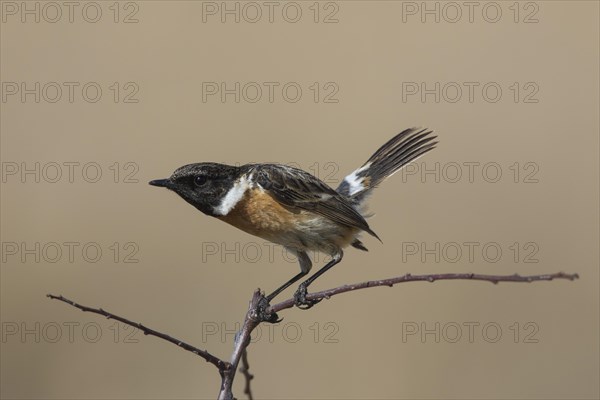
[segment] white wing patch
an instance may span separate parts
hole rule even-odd
[[[351,196],[366,189],[367,189],[362,183],[364,177],[358,177],[359,173],[366,170],[370,167],[371,163],[369,163],[354,171],[343,179],[348,183],[349,187],[349,195]]]
[[[220,215],[227,215],[236,205],[243,197],[247,190],[252,187],[252,182],[246,176],[242,176],[233,186],[227,193],[223,198],[220,204],[216,207],[214,209],[215,214]]]

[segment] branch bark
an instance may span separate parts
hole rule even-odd
[[[489,275],[469,273],[458,273],[436,274],[416,275],[408,274],[398,277],[380,280],[369,281],[353,284],[345,285],[334,288],[307,294],[305,298],[309,301],[319,301],[323,299],[328,299],[335,295],[357,290],[385,286],[392,287],[397,284],[407,282],[421,281],[434,282],[438,280],[471,280],[486,281],[495,284],[502,282],[506,282],[529,283],[537,281],[551,281],[555,279],[564,279],[572,281],[579,278],[579,274],[568,274],[561,272],[551,274],[521,276],[517,274],[509,275]],[[265,311],[274,313],[286,309],[291,308],[295,305],[293,297],[277,304],[271,306]]]
[[[81,305],[61,296],[47,294],[49,298],[59,300],[85,312],[92,312],[140,329],[146,335],[152,335],[174,344],[201,357],[216,367],[221,375],[221,385],[218,398],[222,400],[234,400],[232,388],[235,376],[241,359],[242,365],[241,371],[246,380],[245,393],[252,400],[252,393],[250,389],[250,381],[254,377],[248,372],[247,349],[250,343],[250,336],[253,331],[260,323],[276,319],[277,312],[291,308],[295,305],[295,300],[291,298],[274,305],[266,305],[266,299],[258,288],[253,294],[242,328],[236,336],[233,351],[229,363],[204,350],[200,349],[175,338],[99,308],[94,308]],[[357,290],[383,286],[391,287],[400,283],[419,281],[434,282],[438,280],[471,280],[486,281],[496,284],[500,282],[508,282],[527,283],[539,281],[551,281],[555,279],[564,279],[572,281],[579,278],[578,274],[568,274],[560,272],[552,274],[521,276],[517,274],[509,275],[488,275],[468,273],[455,273],[416,275],[408,274],[401,276],[387,279],[370,281],[347,285],[307,294],[306,299],[310,301],[319,301],[323,299],[328,299],[336,295]]]
[[[251,381],[254,377],[249,371],[250,366],[248,361],[247,348],[245,348],[242,354],[242,366],[239,371],[244,375],[245,381],[244,394],[246,394],[249,400],[253,400],[253,395],[251,389]]]
[[[99,308],[93,308],[76,303],[60,295],[58,296],[50,294],[46,294],[48,298],[58,300],[77,308],[84,312],[90,312],[104,316],[108,319],[116,320],[141,330],[146,335],[154,336],[162,339],[174,344],[203,358],[221,370],[229,369],[230,367],[229,363],[218,358],[207,351],[198,348],[180,340],[168,335],[149,328],[140,323],[135,322]]]
[[[230,360],[231,367],[223,376],[221,388],[218,398],[220,400],[234,400],[232,389],[233,383],[238,365],[250,342],[252,332],[262,321],[259,315],[259,306],[265,297],[258,288],[254,293],[247,312],[245,318],[242,328],[236,335],[233,352]]]

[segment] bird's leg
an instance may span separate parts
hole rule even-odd
[[[274,292],[267,296],[263,296],[258,305],[257,313],[261,321],[273,323],[277,323],[281,321],[276,313],[267,313],[266,311],[269,306],[271,301],[279,294],[284,290],[290,286],[308,273],[308,271],[302,271],[277,289]]]
[[[306,300],[307,290],[308,286],[316,280],[320,276],[330,269],[335,265],[340,262],[344,254],[340,251],[338,254],[334,255],[332,260],[319,270],[313,275],[305,281],[300,284],[297,290],[294,295],[295,305],[302,309],[308,309],[316,304],[322,300],[313,301]]]
[[[280,322],[279,316],[275,313],[268,313],[266,312],[270,305],[270,302],[283,291],[303,277],[307,275],[311,269],[312,263],[307,253],[303,250],[291,248],[286,248],[295,254],[298,258],[300,265],[301,272],[293,277],[269,295],[262,298],[259,303],[257,313],[262,321],[274,323]],[[303,284],[303,293],[302,297],[303,301],[302,304],[309,305],[305,298],[306,294],[306,287],[319,276],[341,259],[341,255],[333,257],[334,259]],[[295,300],[297,298],[298,290],[294,296]],[[317,303],[314,301],[311,306]]]
[[[308,271],[306,272],[303,271],[293,277],[288,281],[281,286],[272,293],[265,298],[269,301],[269,302],[282,292],[282,291],[286,289],[293,284],[306,275],[307,275]]]
[[[295,248],[290,247],[286,247],[286,249],[297,256],[300,266],[301,272],[292,278],[268,296],[266,297],[269,302],[272,300],[284,290],[296,282],[304,276],[308,274],[312,267],[312,262],[310,258],[307,253],[303,250]]]
[[[269,295],[261,299],[259,303],[257,312],[261,320],[267,322],[276,323],[280,321],[280,320],[276,313],[267,313],[266,311],[270,305],[270,302],[283,291],[303,277],[307,275],[312,267],[312,263],[309,256],[304,250],[293,248],[288,248],[286,249],[297,256],[300,266],[301,272],[293,277]]]

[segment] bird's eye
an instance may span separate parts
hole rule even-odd
[[[203,175],[199,175],[195,177],[194,180],[195,185],[199,186],[203,186],[207,181],[207,177]]]

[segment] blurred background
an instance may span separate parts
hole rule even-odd
[[[599,397],[599,206],[599,41],[598,2],[395,2],[391,1],[205,2],[180,1],[76,2],[1,1],[1,189],[1,397],[8,399],[150,399],[215,398],[220,383],[215,369],[200,358],[122,325],[45,298],[48,292],[120,314],[229,359],[234,334],[256,287],[270,291],[299,271],[296,261],[282,249],[201,214],[172,193],[149,186],[148,180],[168,177],[176,167],[193,162],[279,162],[301,167],[334,186],[393,135],[410,126],[429,126],[439,134],[440,146],[385,182],[371,199],[371,225],[384,242],[364,237],[369,253],[348,249],[343,262],[316,282],[312,290],[405,274],[460,272],[504,274],[580,273],[580,280],[523,284],[452,281],[404,284],[338,296],[308,311],[286,310],[277,326],[262,325],[255,333],[249,352],[255,397],[268,399],[563,398],[593,399]],[[243,399],[243,378],[238,375],[235,394]],[[327,261],[323,255],[314,255],[316,267]]]

